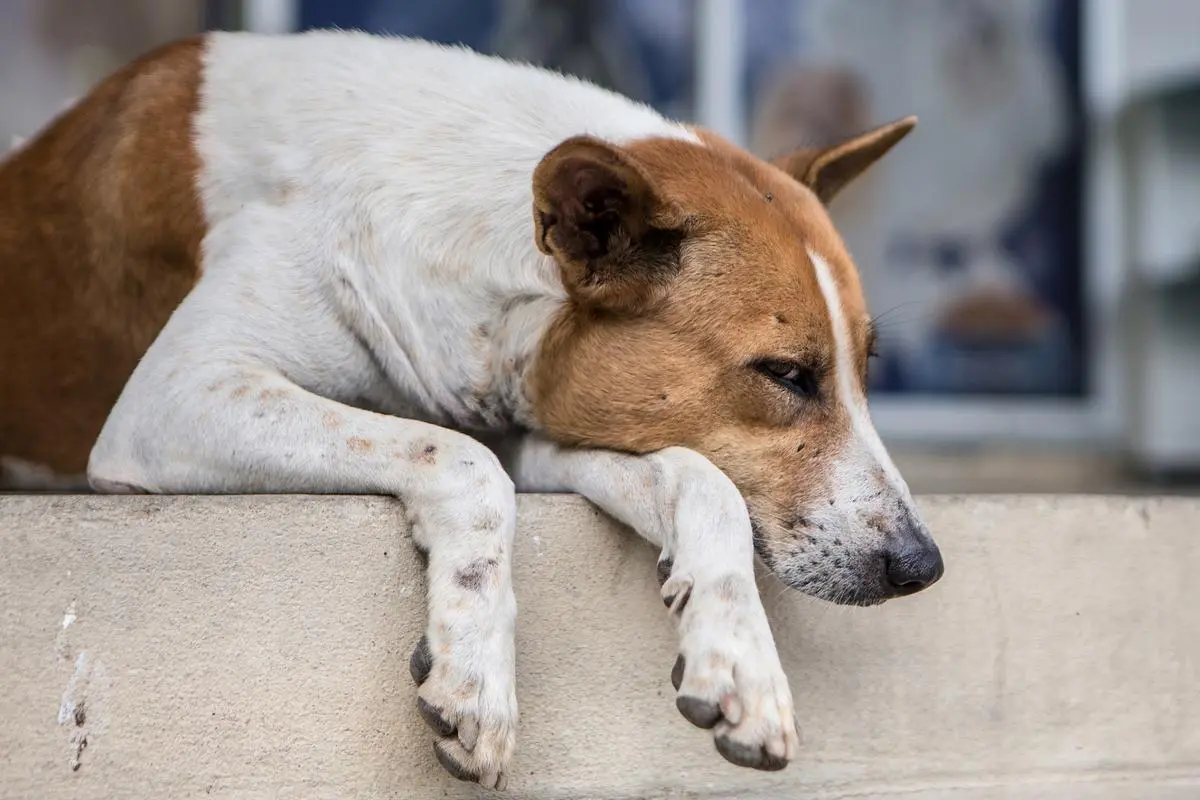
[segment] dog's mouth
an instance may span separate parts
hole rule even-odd
[[[787,586],[811,597],[842,606],[869,607],[881,604],[898,595],[890,589],[880,573],[879,565],[841,549],[835,543],[823,548],[819,543],[802,550],[799,546],[790,552],[773,543],[765,533],[763,524],[751,514],[754,551],[769,570]]]

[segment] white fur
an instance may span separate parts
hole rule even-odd
[[[845,410],[851,425],[851,433],[846,452],[840,461],[846,464],[850,476],[870,477],[876,467],[882,470],[889,489],[888,500],[898,497],[908,505],[912,503],[911,493],[882,442],[869,415],[866,395],[857,380],[851,337],[841,302],[840,290],[828,262],[819,254],[809,248],[807,252],[813,265],[820,289],[828,311],[834,340],[835,363],[834,368],[838,400]],[[861,494],[861,488],[853,481],[838,481],[842,493]]]
[[[322,31],[287,38],[215,33],[210,40],[195,131],[202,167],[199,183],[209,231],[203,245],[203,276],[146,354],[121,395],[91,455],[88,476],[98,489],[160,492],[331,492],[391,494],[406,502],[417,543],[429,552],[429,641],[434,667],[418,694],[457,730],[437,743],[441,753],[490,786],[503,786],[513,749],[516,722],[511,555],[515,521],[514,485],[490,450],[456,429],[503,432],[530,420],[520,364],[528,364],[546,325],[565,297],[556,266],[533,243],[531,174],[543,155],[566,137],[585,133],[618,142],[649,136],[692,136],[645,107],[576,80],[454,49],[413,41]],[[591,452],[561,462],[547,445],[521,468],[524,486],[558,486],[580,492],[657,543],[677,562],[671,585],[690,582],[692,598],[680,618],[682,651],[690,664],[683,690],[724,704],[740,724],[717,732],[789,759],[797,746],[790,695],[753,582],[751,537],[744,503],[724,475],[697,454],[679,450],[646,459]],[[649,496],[635,477],[647,470],[661,481]],[[724,673],[706,675],[711,654],[725,655]]]
[[[564,449],[537,437],[527,437],[516,454],[512,470],[518,488],[525,491],[570,491],[580,493],[661,549],[662,596],[679,627],[680,651],[685,667],[678,695],[720,706],[724,718],[716,724],[715,735],[756,749],[762,747],[775,758],[792,759],[800,747],[791,693],[755,583],[752,527],[744,499],[731,481],[707,459],[692,450],[675,447],[644,457],[602,451]]]
[[[618,142],[653,136],[692,137],[650,109],[586,83],[457,48],[349,33],[317,32],[267,40],[243,35],[217,35],[209,49],[202,113],[196,123],[200,154],[206,166],[200,185],[213,232],[255,204],[260,224],[279,234],[276,262],[303,262],[341,294],[336,303],[352,329],[369,343],[379,367],[374,386],[338,387],[368,392],[385,409],[467,427],[493,428],[504,422],[492,405],[517,389],[506,361],[529,352],[563,292],[554,263],[536,250],[531,233],[531,174],[538,161],[564,138],[583,133]],[[510,411],[524,423],[526,407],[519,402]],[[492,336],[472,335],[483,325],[488,325]],[[497,319],[504,300],[515,304]],[[245,236],[233,235],[234,246],[244,246]]]

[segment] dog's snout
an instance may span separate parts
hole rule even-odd
[[[896,543],[885,552],[885,574],[888,583],[897,595],[909,595],[926,588],[936,582],[944,573],[944,565],[940,550],[925,531],[919,527],[914,530],[906,532],[897,539]]]

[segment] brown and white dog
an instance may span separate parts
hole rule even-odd
[[[514,600],[510,567],[517,490],[578,492],[661,548],[662,595],[678,625],[677,707],[693,723],[714,730],[717,749],[733,763],[764,769],[783,768],[798,749],[792,698],[755,585],[754,553],[787,584],[833,602],[868,605],[921,589],[940,578],[943,562],[868,417],[864,386],[873,333],[854,266],[823,204],[904,136],[915,122],[908,118],[826,149],[799,151],[771,165],[703,130],[672,123],[646,107],[577,80],[458,49],[347,32],[314,32],[282,37],[217,33],[166,46],[113,75],[0,166],[0,452],[62,472],[84,469],[99,491],[174,493],[255,492],[382,493],[402,499],[428,562],[428,626],[410,664],[440,762],[459,778],[502,787],[515,743]]]

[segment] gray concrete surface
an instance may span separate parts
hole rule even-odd
[[[576,498],[527,496],[521,499],[516,574],[520,610],[518,651],[523,733],[508,796],[518,798],[844,798],[1150,800],[1200,797],[1200,620],[1192,590],[1200,568],[1200,501],[1188,498],[932,497],[920,501],[946,553],[948,576],[929,592],[875,609],[836,608],[798,596],[764,576],[761,583],[796,697],[805,738],[801,758],[781,774],[754,773],[729,766],[715,753],[708,733],[689,726],[674,709],[668,676],[675,657],[673,633],[657,595],[653,550]],[[295,497],[130,498],[6,496],[0,507],[0,798],[466,798],[490,795],[447,777],[432,759],[431,738],[415,710],[406,661],[423,623],[423,582],[398,504],[377,498]]]

